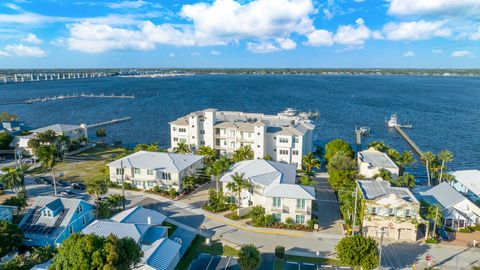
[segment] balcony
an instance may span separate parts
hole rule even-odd
[[[305,215],[311,215],[311,207],[306,207],[304,208],[297,208],[295,209],[295,213]]]
[[[271,211],[277,213],[289,213],[289,207],[287,206],[278,206],[272,205]]]

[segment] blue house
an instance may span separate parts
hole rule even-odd
[[[19,225],[25,234],[24,243],[27,246],[59,246],[69,235],[80,231],[95,220],[95,206],[83,200],[79,199],[63,198],[39,196],[22,220]]]

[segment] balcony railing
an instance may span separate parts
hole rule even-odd
[[[273,212],[280,213],[289,213],[289,207],[287,206],[278,206],[272,205],[271,211]]]
[[[295,213],[307,215],[310,215],[311,213],[311,207],[307,207],[303,208],[297,208],[295,209]]]

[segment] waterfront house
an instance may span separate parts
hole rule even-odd
[[[151,270],[174,270],[180,259],[180,254],[181,244],[168,239],[168,228],[159,225],[167,218],[159,212],[138,206],[119,213],[108,220],[96,220],[81,231],[85,234],[94,234],[100,236],[107,237],[112,234],[119,238],[123,238],[128,237],[134,240],[141,248],[144,254],[139,264],[134,267],[134,269]]]
[[[4,205],[0,205],[0,220],[4,220],[7,221],[12,222],[13,218],[14,211],[17,211],[17,207],[13,206]]]
[[[313,204],[315,200],[315,189],[310,186],[305,186],[296,184],[296,169],[295,165],[288,164],[258,159],[239,162],[231,166],[229,170],[220,179],[223,185],[223,190],[232,197],[232,200],[238,201],[237,194],[231,191],[227,187],[228,183],[233,181],[232,176],[236,174],[243,174],[244,178],[252,184],[252,189],[241,191],[240,207],[248,207],[258,205],[265,207],[265,214],[272,214],[275,220],[279,222],[285,222],[287,218],[292,218],[296,223],[305,224],[311,219]]]
[[[451,174],[455,177],[455,180],[451,182],[451,185],[458,191],[466,196],[466,197],[475,202],[480,200],[480,170],[459,170],[461,171],[456,171]]]
[[[94,205],[80,199],[64,198],[60,198],[45,196],[38,196],[32,206],[25,215],[19,224],[25,235],[24,244],[28,246],[59,246],[69,235],[80,231],[95,219]]]
[[[455,229],[463,228],[477,224],[480,224],[480,208],[446,182],[442,182],[442,183],[425,191],[420,191],[418,194],[421,199],[431,205],[439,205],[443,215],[443,225]]]
[[[221,155],[230,155],[240,147],[249,145],[253,151],[255,159],[262,159],[268,155],[275,161],[294,164],[300,169],[302,165],[302,157],[312,151],[312,133],[315,126],[306,116],[294,115],[288,116],[284,114],[274,115],[267,115],[259,113],[251,113],[228,111],[219,111],[215,109],[205,109],[205,110],[193,112],[174,121],[170,122],[171,140],[171,147],[174,148],[181,142],[188,144],[194,151],[201,146],[208,146],[215,150]]]
[[[33,155],[32,149],[28,148],[28,142],[39,134],[50,130],[54,132],[58,136],[63,135],[67,137],[71,140],[80,140],[83,138],[88,138],[87,128],[86,124],[77,125],[56,124],[36,129],[30,131],[30,134],[22,136],[16,136],[10,145],[11,147],[15,147],[23,151],[27,154]]]
[[[399,173],[399,168],[391,159],[388,155],[371,147],[369,149],[359,152],[357,161],[360,175],[368,179],[373,178],[377,173],[378,175],[381,169],[386,170],[390,172],[393,178],[398,177]]]
[[[123,175],[124,181],[137,188],[144,189],[151,189],[157,186],[164,190],[174,189],[178,191],[184,190],[182,182],[186,176],[193,175],[200,169],[204,167],[203,156],[198,155],[180,154],[160,152],[139,151],[135,153],[107,164],[109,171],[110,180],[115,183],[120,184]]]
[[[392,187],[388,181],[380,180],[361,180],[357,181],[358,189],[364,200],[365,206],[358,208],[363,210],[362,233],[366,236],[380,238],[383,227],[384,238],[405,241],[416,241],[418,237],[417,235],[419,224],[424,223],[420,215],[420,204],[408,188],[400,187]]]
[[[20,133],[24,130],[24,123],[16,120],[11,120],[13,121],[4,121],[0,122],[0,132],[4,131],[12,135],[16,135]]]

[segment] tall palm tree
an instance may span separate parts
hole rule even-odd
[[[217,160],[209,166],[207,167],[206,172],[207,174],[215,177],[216,181],[216,190],[218,193],[219,189],[219,178],[222,173],[226,170],[225,167],[224,163],[220,160]]]
[[[192,152],[189,145],[188,145],[184,142],[180,142],[176,145],[178,146],[174,148],[174,153],[183,154],[188,154]]]
[[[235,151],[234,152],[232,159],[234,162],[238,162],[246,160],[250,160],[253,159],[254,155],[254,153],[250,145],[246,145],[241,147]]]
[[[435,163],[436,157],[432,152],[424,152],[422,155],[422,160],[425,164],[426,170],[427,172],[428,186],[431,186],[431,180],[432,169],[434,165],[433,166],[434,161]]]
[[[38,158],[38,159],[43,165],[44,169],[50,169],[52,174],[52,181],[53,179],[55,198],[57,195],[56,184],[54,167],[55,167],[57,159],[58,158],[60,157],[60,153],[58,150],[56,145],[52,144],[48,145],[43,145],[39,147],[36,154]]]
[[[402,175],[397,178],[394,182],[394,183],[396,186],[414,188],[415,186],[415,180],[414,176],[408,173],[403,173]]]
[[[400,153],[396,150],[392,148],[388,149],[386,153],[387,153],[388,156],[396,162],[400,159]]]
[[[182,182],[184,188],[188,190],[194,189],[193,188],[195,184],[196,180],[195,176],[191,175],[185,177]]]
[[[208,146],[200,146],[197,152],[197,154],[201,155],[205,157],[205,162],[206,164],[210,164],[210,162],[214,161],[217,154],[215,150]]]
[[[97,177],[99,178],[94,178],[86,180],[87,192],[89,194],[95,196],[95,201],[97,208],[96,215],[97,213],[97,219],[98,217],[100,200],[100,197],[108,192],[108,184],[106,179],[102,177]]]
[[[438,155],[438,159],[442,161],[441,166],[440,172],[439,183],[441,183],[443,178],[443,174],[445,166],[446,163],[452,161],[453,159],[453,153],[447,150],[442,150]]]
[[[313,167],[319,169],[321,166],[320,161],[315,157],[313,153],[310,153],[303,157],[302,161],[304,169],[306,173],[306,174],[311,175]]]
[[[242,246],[238,255],[238,263],[240,267],[241,270],[254,270],[259,268],[261,263],[261,258],[260,253],[256,247],[252,244],[248,244],[250,245],[246,245]]]
[[[403,151],[396,162],[399,165],[403,168],[407,166],[412,166],[416,161],[411,151]]]
[[[20,168],[14,169],[16,168],[3,168],[2,171],[6,173],[0,177],[0,182],[2,182],[5,186],[6,187],[12,189],[18,197],[19,189],[24,186],[24,176]]]
[[[244,178],[244,173],[241,174],[235,173],[232,177],[233,182],[229,182],[226,187],[236,194],[238,200],[237,205],[240,209],[241,191],[244,189],[248,189],[252,187],[252,186],[253,185]]]

